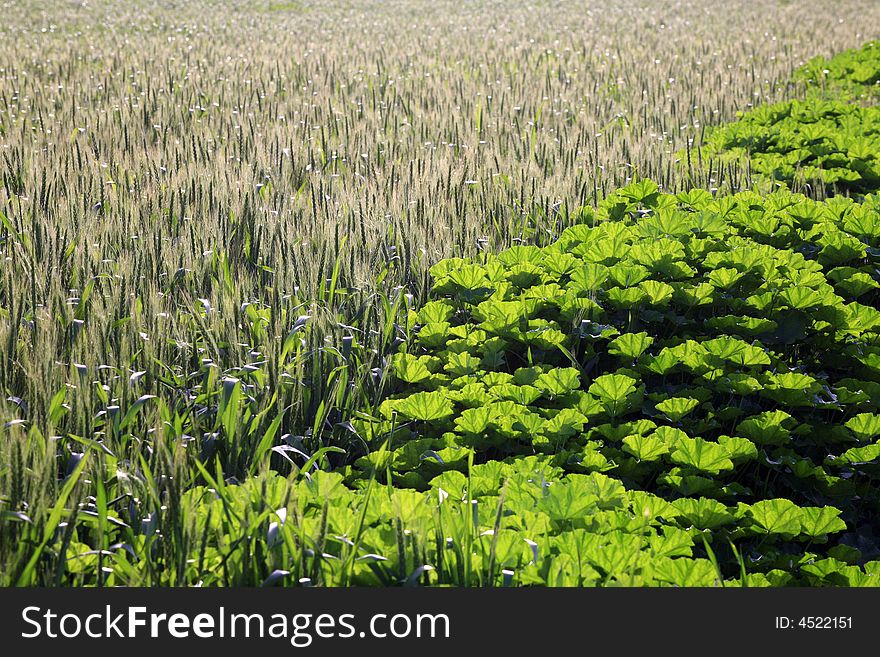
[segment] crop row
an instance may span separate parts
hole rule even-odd
[[[790,185],[815,187],[818,194],[848,193],[865,194],[880,190],[880,107],[876,104],[880,97],[880,42],[872,41],[860,48],[846,51],[828,60],[820,58],[812,60],[797,72],[796,78],[807,87],[806,97],[758,107],[741,115],[740,119],[712,131],[704,147],[705,154],[728,160],[747,161],[753,172],[761,176]]]

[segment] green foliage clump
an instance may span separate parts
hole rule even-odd
[[[830,58],[817,57],[811,60],[796,72],[795,79],[803,82],[822,93],[832,93],[837,96],[861,99],[880,98],[880,41],[870,41],[860,47],[843,51]]]
[[[702,148],[702,155],[748,163],[752,172],[760,177],[783,183],[795,189],[811,189],[820,196],[839,194],[857,195],[880,191],[880,106],[880,42],[872,41],[860,48],[844,51],[829,59],[815,58],[799,69],[793,78],[806,86],[805,98],[790,100],[741,112],[737,121],[717,127],[710,132]]]
[[[748,159],[751,170],[764,177],[791,185],[811,185],[819,187],[824,193],[865,194],[880,190],[880,106],[865,107],[840,101],[811,98],[803,101],[794,100],[757,108],[740,116],[740,120],[713,131],[705,144],[709,153],[725,153],[727,158]]]
[[[687,531],[728,576],[741,566],[772,581],[775,572],[832,558],[855,540],[880,534],[880,442],[880,199],[871,196],[862,205],[842,196],[821,203],[784,190],[764,197],[750,191],[723,198],[701,191],[665,195],[651,181],[640,181],[606,198],[588,224],[570,227],[549,247],[517,246],[479,261],[452,259],[433,266],[435,300],[409,316],[413,340],[387,362],[399,390],[380,406],[381,417],[360,420],[356,426],[372,445],[388,449],[359,460],[349,474],[353,484],[371,472],[384,473],[396,485],[429,490],[439,475],[464,482],[469,458],[487,465],[537,458],[551,465],[566,488],[588,476],[629,496],[638,493],[660,501],[665,513],[648,510],[649,525]],[[585,491],[554,501],[554,479],[544,477],[545,492],[537,496],[524,529],[562,523],[598,536],[613,532],[642,535],[644,520],[620,505],[593,508]],[[803,583],[819,581],[806,569],[793,577]]]

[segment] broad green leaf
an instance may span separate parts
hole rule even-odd
[[[389,364],[395,377],[407,383],[419,383],[430,378],[432,373],[427,366],[432,359],[428,356],[417,357],[411,354],[403,353],[396,353],[389,360]]]
[[[536,264],[540,264],[544,258],[544,252],[538,247],[531,245],[515,245],[499,253],[497,257],[500,262],[508,266],[525,263]]]
[[[736,430],[738,435],[761,445],[781,445],[787,442],[790,436],[790,430],[784,426],[792,420],[792,416],[781,410],[763,412],[746,420],[738,425]]]
[[[587,515],[597,509],[598,498],[594,495],[589,494],[582,488],[569,479],[551,483],[546,489],[543,496],[538,500],[536,509],[549,515],[552,520],[561,521],[573,520]]]
[[[555,396],[560,396],[580,387],[580,374],[578,370],[573,368],[554,368],[548,372],[540,374],[534,384],[540,390],[548,394]]]
[[[447,471],[433,478],[429,482],[432,488],[444,491],[441,495],[450,498],[454,501],[461,501],[466,498],[468,481],[466,476],[460,472],[454,471]],[[438,499],[438,503],[442,503],[442,500]]]
[[[664,499],[658,496],[648,492],[639,490],[629,490],[627,493],[630,499],[630,507],[632,512],[636,515],[654,519],[659,518],[669,520],[674,519],[679,513],[671,504]]]
[[[681,498],[670,503],[680,515],[678,524],[686,528],[692,526],[700,530],[713,530],[735,522],[735,518],[725,505],[715,499],[703,498],[696,499],[686,498]]]
[[[880,415],[869,413],[860,413],[849,420],[844,424],[859,440],[864,441],[872,439],[880,435]]]
[[[515,385],[511,383],[506,383],[494,386],[490,390],[491,394],[501,400],[509,400],[525,406],[532,404],[541,397],[542,393],[538,388],[530,385]]]
[[[566,480],[584,495],[594,496],[600,508],[606,509],[623,507],[626,503],[626,488],[619,480],[601,473],[591,473],[586,475],[572,474],[567,476]]]
[[[444,370],[455,376],[461,376],[473,374],[477,372],[481,365],[481,359],[466,353],[453,353],[448,356],[446,364],[444,366]]]
[[[624,358],[634,360],[638,358],[654,341],[645,331],[638,333],[629,333],[623,334],[611,341],[608,345],[608,351],[612,354]]]
[[[700,559],[678,558],[674,559],[658,558],[650,567],[653,577],[662,582],[666,582],[675,586],[684,587],[704,587],[720,585],[718,572],[709,559]]]
[[[668,426],[658,426],[652,435],[661,440],[672,449],[676,447],[680,441],[691,439],[686,432],[680,429]]]
[[[445,344],[450,338],[450,324],[447,322],[432,322],[424,325],[419,331],[417,335],[419,343],[423,346],[429,348],[436,348]]]
[[[836,465],[859,464],[864,464],[873,462],[880,458],[880,442],[862,447],[851,448],[831,462]]]
[[[622,262],[609,268],[608,272],[611,279],[622,288],[632,288],[648,277],[650,273],[648,269],[640,265],[626,262]]]
[[[801,534],[814,539],[834,533],[846,530],[846,525],[844,521],[839,518],[841,511],[834,507],[800,507]]]
[[[428,301],[418,312],[417,317],[418,323],[423,325],[441,323],[448,323],[454,314],[454,306],[449,302],[445,300]]]
[[[744,438],[723,435],[718,437],[718,442],[724,449],[731,460],[752,460],[758,458],[758,450],[754,443]]]
[[[646,280],[639,284],[640,289],[647,295],[648,302],[654,306],[663,306],[668,304],[675,290],[672,286],[666,283],[654,280]]]
[[[647,293],[640,288],[618,288],[609,289],[606,293],[611,304],[618,308],[627,309],[632,308],[643,301],[648,298]]]
[[[583,292],[594,292],[599,290],[604,282],[608,279],[609,273],[609,268],[603,265],[591,263],[574,270],[571,274],[571,281],[573,289]]]
[[[581,432],[587,419],[577,411],[569,408],[564,408],[545,421],[541,430],[542,434],[553,439],[568,438]]]
[[[724,337],[703,342],[702,346],[710,355],[741,366],[758,366],[770,364],[770,359],[767,353],[760,347],[754,346],[736,338]]]
[[[719,444],[706,441],[701,438],[690,438],[680,440],[676,443],[676,447],[670,457],[671,461],[680,465],[687,466],[696,470],[713,474],[717,474],[722,471],[731,470],[735,467],[728,456],[727,450]]]
[[[607,374],[596,378],[589,388],[589,392],[604,401],[613,403],[623,401],[636,390],[636,385],[637,381],[631,377],[619,374]]]
[[[677,422],[690,413],[700,404],[699,400],[687,397],[671,397],[657,404],[656,408],[663,413],[673,422]]]
[[[483,406],[482,407],[465,409],[455,420],[456,429],[460,432],[478,435],[482,434],[487,431],[490,423],[491,415],[491,411],[489,407]]]
[[[652,436],[631,435],[623,438],[623,451],[627,452],[639,459],[643,461],[655,461],[659,459],[670,451],[669,446],[659,438]]]
[[[799,507],[787,499],[768,499],[756,502],[744,510],[745,514],[753,519],[755,526],[754,530],[758,533],[774,534],[791,537],[799,534],[802,528],[801,521],[803,516]]]
[[[668,374],[674,370],[681,362],[676,354],[671,348],[663,348],[657,356],[649,359],[646,366],[651,371],[662,376]]]
[[[448,394],[450,400],[455,401],[468,408],[479,407],[488,404],[494,399],[483,383],[474,382],[470,382],[463,385],[457,390],[450,391]]]
[[[731,287],[743,277],[743,273],[734,268],[719,267],[709,272],[706,277],[707,282],[715,288],[727,289]]]
[[[652,558],[693,557],[693,539],[687,531],[671,526],[665,525],[662,529],[662,534],[649,537],[649,548]]]
[[[602,472],[613,469],[617,466],[612,462],[596,447],[587,447],[579,452],[573,453],[568,464],[569,466],[573,462],[579,470],[584,470],[588,472]]]
[[[437,421],[447,418],[453,414],[453,405],[443,392],[433,391],[415,393],[402,400],[397,406],[396,410],[411,419],[425,421]]]

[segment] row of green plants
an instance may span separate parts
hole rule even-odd
[[[711,131],[703,147],[703,154],[708,157],[746,163],[753,174],[796,188],[804,188],[819,196],[841,193],[856,195],[867,194],[880,190],[880,96],[880,42],[872,41],[857,49],[848,50],[829,59],[815,58],[798,70],[794,79],[805,91],[802,98],[761,106],[741,114],[739,120],[719,127]]]
[[[229,585],[254,582],[270,585],[354,585],[375,586],[435,584],[469,586],[683,586],[876,585],[880,561],[861,562],[859,550],[843,544],[827,545],[827,537],[845,529],[838,510],[829,507],[799,506],[785,499],[769,499],[730,506],[708,497],[672,499],[626,486],[620,479],[599,472],[567,473],[548,456],[537,455],[469,465],[465,473],[451,469],[432,478],[426,492],[383,485],[374,480],[362,490],[345,486],[342,474],[318,470],[309,475],[286,477],[267,471],[240,484],[230,484],[204,471],[205,485],[194,486],[166,501],[175,507],[163,520],[148,516],[137,522],[123,509],[117,512],[101,486],[95,499],[80,506],[72,520],[57,528],[59,546],[47,536],[40,549],[62,553],[51,573],[61,583],[110,586],[149,585]]]
[[[793,564],[838,559],[840,569],[851,567],[842,557],[876,568],[854,545],[879,532],[880,412],[880,322],[877,265],[880,260],[880,198],[870,197],[860,204],[842,196],[820,203],[785,190],[764,197],[750,191],[718,199],[704,191],[665,195],[649,180],[619,190],[549,247],[517,246],[480,261],[443,261],[433,268],[435,299],[410,316],[414,339],[388,360],[401,392],[381,403],[381,419],[357,421],[358,432],[375,445],[389,446],[357,461],[348,471],[355,484],[372,472],[390,472],[394,485],[428,489],[442,470],[455,481],[470,459],[487,464],[541,458],[556,467],[562,478],[531,504],[536,523],[559,520],[540,511],[562,494],[586,504],[572,514],[600,535],[639,517],[590,507],[584,477],[599,476],[630,493],[646,493],[684,512],[675,519],[649,513],[661,525],[689,531],[703,559],[712,555],[725,578],[741,571],[765,575]],[[805,574],[797,583],[816,583]]]
[[[610,195],[549,247],[519,246],[478,260],[450,259],[432,267],[434,300],[410,314],[408,327],[416,336],[387,361],[400,390],[381,404],[379,418],[363,418],[355,425],[368,442],[384,446],[345,470],[353,487],[378,474],[397,486],[431,489],[441,480],[462,500],[475,498],[468,463],[511,465],[537,458],[555,467],[558,480],[541,475],[544,494],[530,499],[529,512],[539,514],[528,527],[565,520],[587,526],[594,537],[621,530],[642,531],[645,518],[698,539],[695,551],[673,555],[678,567],[691,573],[710,563],[700,584],[724,583],[739,574],[743,584],[876,585],[880,502],[876,478],[880,469],[880,294],[880,199],[870,193],[880,188],[880,108],[873,106],[880,72],[877,43],[827,59],[812,60],[795,75],[807,88],[807,98],[755,109],[710,134],[708,154],[747,159],[753,173],[827,196],[845,192],[821,203],[785,189],[765,195],[748,192],[717,198],[702,190],[666,195],[651,181],[641,181]],[[630,494],[646,495],[676,510],[668,518],[654,509],[615,511],[591,506],[591,487],[598,477]],[[619,578],[588,557],[583,560],[602,577]],[[558,498],[583,501],[583,507],[559,509]],[[523,513],[511,502],[510,516]]]
[[[860,47],[843,51],[830,58],[818,57],[812,59],[799,69],[794,76],[795,81],[806,85],[809,94],[832,95],[844,100],[867,101],[876,101],[880,96],[880,41],[875,40],[867,42]]]

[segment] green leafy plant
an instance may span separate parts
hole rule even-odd
[[[427,488],[423,473],[441,467],[450,478],[458,465],[414,458],[421,453],[442,454],[456,446],[473,451],[474,471],[542,462],[541,474],[502,476],[510,531],[564,537],[581,528],[596,536],[617,536],[615,552],[599,558],[587,542],[559,552],[553,565],[522,570],[523,583],[583,582],[626,577],[643,583],[710,582],[742,575],[743,559],[750,559],[746,582],[773,584],[786,554],[803,552],[805,566],[843,545],[835,541],[846,531],[869,533],[875,530],[877,435],[879,369],[874,367],[880,323],[874,309],[878,299],[873,285],[840,285],[857,274],[875,283],[878,274],[864,263],[877,243],[874,199],[858,203],[842,198],[819,202],[785,190],[766,195],[746,191],[726,198],[695,194],[671,195],[641,183],[613,194],[599,205],[591,225],[568,228],[555,243],[541,249],[519,247],[466,264],[468,275],[483,282],[480,297],[471,299],[445,282],[463,261],[436,266],[435,304],[456,303],[446,340],[403,353],[406,363],[426,363],[416,383],[408,382],[409,371],[394,371],[394,392],[384,406],[418,422],[409,438],[370,430],[373,420],[359,420],[359,432],[389,441],[393,454],[404,454],[414,444],[411,460],[396,460],[395,484]],[[658,541],[673,530],[711,532],[711,546],[693,545],[672,557],[645,559],[636,537]],[[638,514],[592,490],[600,482],[630,495],[652,495]],[[448,377],[425,376],[435,358]],[[813,581],[812,571],[794,572],[791,582]],[[576,299],[588,300],[579,313],[571,310]],[[568,559],[582,559],[575,578]],[[480,488],[494,506],[492,485]],[[460,497],[464,480],[448,485]],[[413,310],[414,327],[428,318]],[[354,485],[362,475],[355,468],[349,478]],[[468,349],[450,348],[464,339]]]

